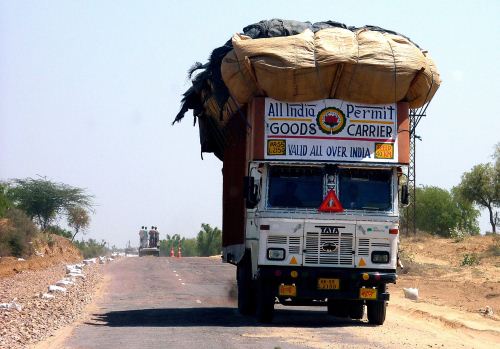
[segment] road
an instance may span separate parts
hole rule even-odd
[[[100,296],[85,321],[77,325],[61,343],[49,347],[72,348],[142,348],[146,349],[159,348],[264,348],[268,349],[305,348],[468,348],[493,347],[498,337],[476,337],[477,333],[430,318],[423,318],[419,313],[409,313],[399,307],[389,306],[387,322],[382,326],[371,326],[364,320],[358,321],[328,316],[324,307],[284,307],[277,305],[275,319],[272,325],[261,325],[252,318],[240,316],[236,309],[234,280],[235,266],[224,264],[215,258],[165,258],[145,257],[122,259],[107,266],[105,270],[105,283]]]

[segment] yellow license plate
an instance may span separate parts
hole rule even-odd
[[[361,288],[360,291],[360,298],[363,299],[367,299],[376,300],[377,298],[377,289],[369,288]]]
[[[394,146],[393,144],[385,143],[375,143],[375,158],[378,159],[393,159],[394,157]]]
[[[296,286],[295,284],[289,285],[281,284],[279,287],[279,296],[284,296],[295,297],[297,292],[296,290]]]
[[[318,289],[323,290],[334,290],[339,289],[339,279],[319,278],[317,284]]]

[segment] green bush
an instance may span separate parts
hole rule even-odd
[[[469,266],[478,265],[479,263],[479,259],[476,253],[467,254],[469,253],[463,255],[463,259],[461,263],[462,266]]]
[[[454,228],[450,233],[450,237],[456,242],[460,242],[464,241],[468,234],[461,230],[457,228]]]
[[[92,258],[105,255],[108,253],[108,249],[106,247],[106,243],[104,240],[100,242],[94,239],[90,239],[86,241],[74,241],[74,243],[81,252],[84,258]]]
[[[73,235],[71,231],[64,229],[56,225],[50,225],[46,230],[46,232],[50,233],[64,237],[68,239],[71,239]]]
[[[5,211],[4,218],[6,218],[6,222],[0,225],[0,256],[13,256],[17,257],[28,256],[32,254],[32,248],[30,243],[35,235],[38,233],[37,229],[28,216],[21,210],[13,208],[10,208]]]

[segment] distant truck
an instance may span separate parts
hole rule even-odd
[[[139,252],[139,257],[147,255],[159,256],[160,254],[159,232],[157,231],[157,227],[152,226],[148,233],[147,226],[143,226],[139,232],[140,241]]]
[[[223,261],[237,265],[238,307],[242,315],[255,313],[261,322],[272,322],[275,301],[285,305],[324,305],[332,315],[361,320],[366,305],[368,321],[373,324],[384,324],[389,293],[385,285],[396,282],[399,238],[399,203],[408,204],[408,188],[403,184],[404,168],[409,162],[409,105],[405,102],[382,105],[371,105],[331,99],[301,103],[289,103],[256,96],[249,105],[246,119],[233,117],[226,126],[227,144],[223,158]]]

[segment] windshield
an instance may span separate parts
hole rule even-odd
[[[364,210],[387,211],[392,209],[391,190],[391,180],[392,174],[391,170],[378,170],[356,169],[340,169],[339,174],[339,199],[344,209],[353,210]]]
[[[268,203],[269,207],[298,208],[315,208],[319,207],[323,199],[323,172],[321,168],[307,167],[282,167],[274,166],[270,168],[269,180]]]

